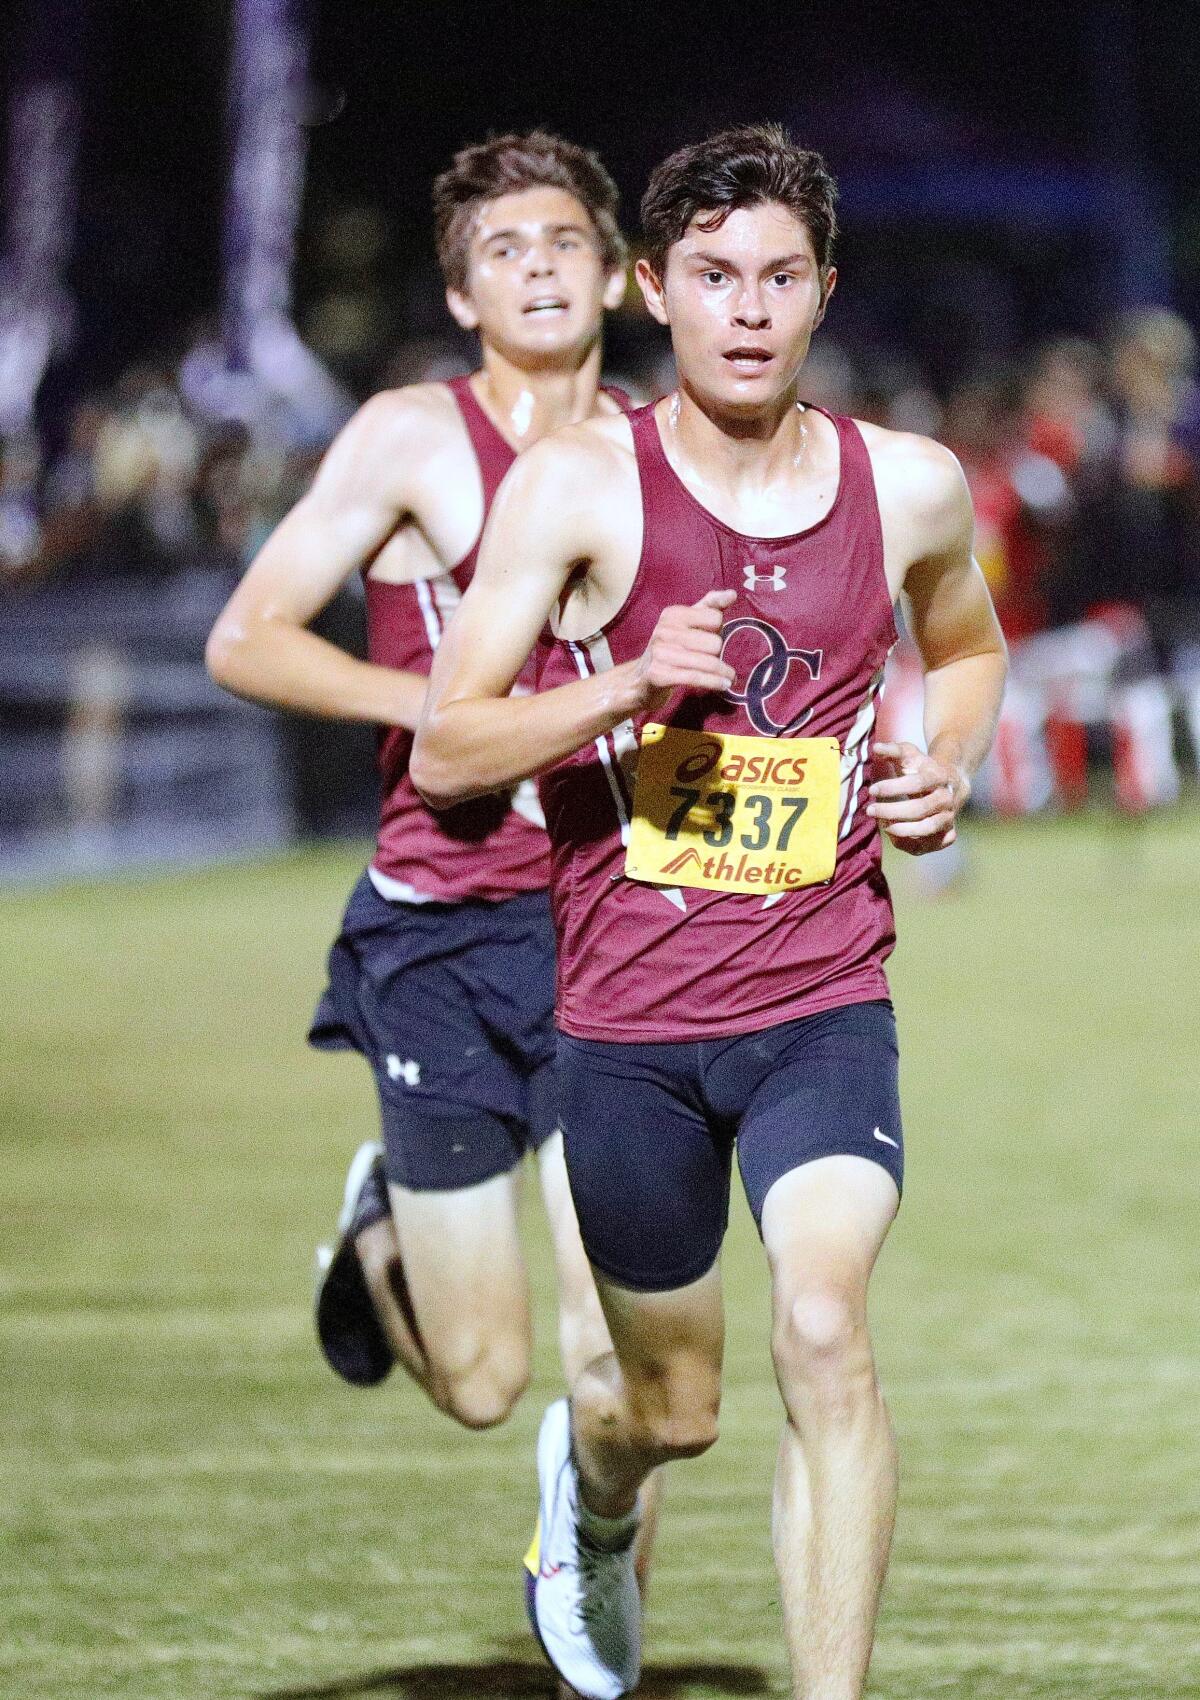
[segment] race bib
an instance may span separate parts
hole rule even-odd
[[[834,738],[771,739],[682,729],[649,722],[642,731],[625,872],[634,879],[663,885],[769,895],[827,881],[834,873],[839,812],[839,744]]]

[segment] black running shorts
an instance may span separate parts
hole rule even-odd
[[[881,1165],[902,1189],[903,1155],[896,1031],[891,1003],[874,1001],[836,1008],[755,1033],[717,1040],[651,1044],[600,1042],[559,1035],[559,1085],[568,1172],[585,1249],[596,1269],[615,1283],[635,1290],[666,1291],[686,1285],[706,1273],[717,1257],[728,1219],[732,1153],[735,1149],[746,1195],[760,1231],[764,1201],[777,1178],[814,1159],[848,1153]]]
[[[478,1184],[514,1168],[528,1149],[536,1149],[558,1125],[554,1026],[554,946],[548,899],[541,891],[498,902],[404,904],[383,898],[364,873],[352,893],[328,962],[329,984],[314,1017],[308,1040],[319,1049],[357,1049],[372,1066],[379,1095],[388,1179],[413,1191],[444,1191]]]

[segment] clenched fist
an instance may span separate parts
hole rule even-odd
[[[676,690],[684,688],[697,691],[723,693],[734,683],[734,671],[721,659],[723,612],[736,598],[735,590],[711,590],[695,604],[670,606],[661,612],[647,648],[636,664],[636,681],[642,709],[656,709]]]

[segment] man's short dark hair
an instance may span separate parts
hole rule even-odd
[[[768,202],[779,203],[792,212],[809,231],[822,280],[832,264],[836,231],[836,185],[820,153],[797,145],[782,126],[772,123],[729,128],[703,141],[677,150],[654,169],[640,207],[649,264],[661,280],[670,247],[681,239],[697,215],[708,214],[700,226],[706,230],[719,228],[732,211]]]
[[[461,291],[466,287],[471,236],[484,206],[502,196],[545,185],[560,188],[572,194],[585,208],[597,235],[603,266],[611,272],[625,265],[628,252],[618,224],[619,194],[612,179],[596,152],[539,129],[524,135],[508,133],[461,149],[434,182],[433,205],[438,259],[448,288]]]

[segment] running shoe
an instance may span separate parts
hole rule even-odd
[[[586,1700],[616,1700],[634,1690],[639,1677],[641,1653],[641,1605],[633,1561],[634,1528],[626,1545],[614,1552],[597,1545],[580,1525],[578,1476],[571,1452],[570,1410],[566,1399],[550,1405],[542,1422],[538,1443],[539,1510],[534,1539],[525,1560],[526,1603],[531,1625],[544,1653],[558,1676]]]
[[[357,1235],[391,1213],[381,1145],[375,1140],[360,1145],[348,1169],[336,1244],[317,1247],[315,1305],[316,1331],[323,1355],[335,1372],[352,1385],[369,1386],[383,1381],[396,1361],[371,1299],[356,1246]]]

